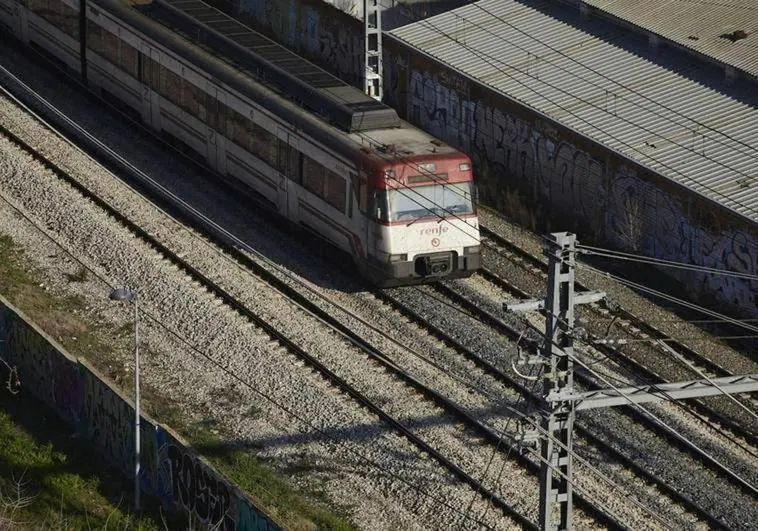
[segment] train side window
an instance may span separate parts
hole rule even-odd
[[[229,138],[235,143],[244,149],[248,151],[250,150],[250,143],[249,122],[245,117],[228,107],[227,108],[226,119]]]
[[[174,104],[181,105],[181,94],[182,82],[181,77],[162,65],[160,68],[160,93]]]
[[[256,156],[274,168],[278,168],[278,138],[265,129],[249,121],[251,128],[250,132],[252,141],[251,148],[251,152]]]
[[[295,182],[302,185],[302,160],[301,153],[295,148],[289,145],[288,149],[289,157],[289,166],[288,177]]]
[[[73,8],[62,2],[60,2],[61,29],[71,36],[78,39],[79,35],[79,29],[78,18],[79,10]]]
[[[216,98],[206,93],[205,95],[206,103],[207,119],[206,121],[208,126],[218,131],[223,131],[221,116],[220,104]]]
[[[198,113],[197,118],[204,122],[207,120],[206,94],[203,90],[198,87],[194,87],[194,93],[197,103],[198,109]]]
[[[91,20],[87,19],[87,44],[88,48],[99,55],[103,55],[103,40],[102,35],[103,31],[101,27],[100,27]]]
[[[302,169],[303,186],[307,189],[320,197],[324,197],[325,179],[325,175],[324,174],[325,168],[317,162],[305,155],[303,155],[303,171]]]
[[[231,111],[226,105],[221,102],[217,100],[218,102],[218,109],[216,117],[219,132],[228,138],[231,138],[230,133],[228,116]]]
[[[287,176],[289,173],[288,143],[284,140],[278,138],[277,163],[277,168],[279,172]]]
[[[107,31],[103,31],[103,55],[109,62],[115,65],[120,65],[120,56],[119,52],[120,44],[120,38]]]
[[[150,63],[150,71],[149,84],[153,91],[159,92],[159,88],[160,72],[161,67],[159,62],[151,58]]]
[[[204,105],[201,103],[203,99],[200,89],[190,82],[183,79],[182,82],[182,106],[191,114],[201,120],[205,120],[204,110]]]
[[[137,50],[132,46],[123,40],[121,43],[121,65],[123,69],[133,77],[137,78]]]
[[[346,195],[346,181],[340,176],[332,171],[326,170],[325,172],[326,182],[325,199],[327,202],[338,210],[344,213],[345,209]]]

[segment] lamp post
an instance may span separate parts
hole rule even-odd
[[[140,511],[140,490],[139,483],[140,461],[140,404],[139,399],[140,395],[139,378],[139,359],[138,336],[138,300],[137,293],[125,288],[116,288],[111,291],[109,298],[115,301],[134,301],[134,347],[135,369],[135,463],[134,482],[135,512]]]

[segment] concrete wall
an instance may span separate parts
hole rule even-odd
[[[482,199],[528,227],[538,230],[574,230],[584,243],[595,243],[660,258],[758,275],[758,232],[752,223],[644,168],[455,72],[385,36],[385,99],[404,118],[466,152],[473,159]],[[361,87],[363,32],[362,22],[319,0],[240,0],[232,10],[238,17],[348,82]],[[693,299],[735,313],[758,316],[758,282],[668,269],[664,273],[677,280]]]
[[[416,21],[419,17],[424,18],[450,10],[470,2],[470,0],[379,0],[378,4],[382,12],[382,25],[385,30],[392,29]],[[362,20],[364,0],[322,0],[326,3],[332,5],[355,18]]]
[[[385,99],[404,118],[471,155],[484,200],[525,225],[536,230],[574,230],[584,243],[594,243],[665,259],[758,275],[758,231],[752,223],[640,166],[506,98],[385,36]],[[361,87],[363,22],[319,0],[241,0],[231,9],[238,17],[348,82]],[[666,269],[665,274],[680,282],[693,299],[736,313],[758,316],[758,282]]]
[[[30,392],[47,404],[127,478],[133,478],[134,464],[134,410],[131,401],[124,397],[84,360],[75,358],[65,352],[63,348],[33,325],[6,301],[0,297],[0,355],[12,366],[17,366],[24,391]],[[140,428],[141,444],[141,488],[145,494],[158,498],[166,507],[182,511],[213,529],[245,531],[279,529],[264,513],[255,507],[247,496],[190,449],[175,433],[143,415]]]
[[[583,243],[594,243],[653,257],[752,274],[758,274],[758,230],[754,224],[711,201],[698,196],[687,189],[542,116],[435,62],[419,56],[399,43],[391,42],[389,48],[391,60],[387,62],[386,101],[411,122],[462,150],[472,157],[483,200],[528,226],[538,230],[570,230],[576,232]],[[730,311],[758,315],[758,283],[719,275],[707,275],[667,268],[664,273],[681,282],[692,298]]]

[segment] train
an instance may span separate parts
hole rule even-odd
[[[480,238],[476,205],[476,185],[469,157],[399,118],[395,111],[199,0],[0,0],[0,25],[19,40],[53,60],[98,95],[118,104],[173,144],[194,155],[217,174],[236,183],[265,201],[279,217],[311,232],[350,255],[360,274],[379,287],[401,286],[471,276],[480,266]]]

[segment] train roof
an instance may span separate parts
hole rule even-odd
[[[345,132],[366,131],[399,127],[400,120],[395,110],[369,96],[215,8],[199,0],[153,0],[152,2],[134,5],[135,9],[162,24],[221,55],[262,83],[291,99],[298,105],[309,110]]]
[[[247,97],[288,123],[296,130],[301,131],[347,160],[354,162],[368,151],[378,163],[391,161],[397,157],[416,157],[430,155],[463,155],[446,143],[402,120],[398,120],[398,127],[348,132],[321,118],[313,112],[296,104],[281,91],[269,85],[265,85],[252,74],[208,45],[197,42],[192,35],[179,33],[147,15],[140,4],[150,4],[153,0],[89,0],[88,5],[107,12],[154,42],[199,68],[216,82]]]

